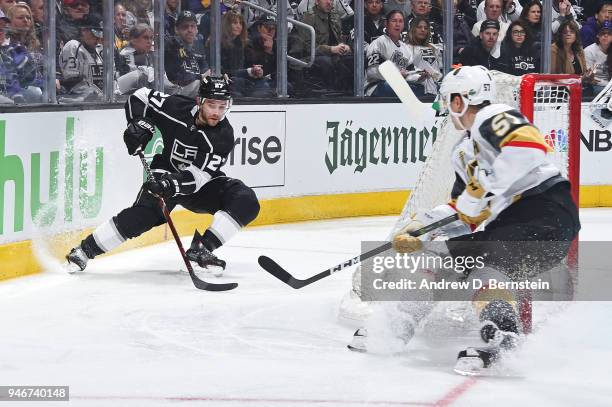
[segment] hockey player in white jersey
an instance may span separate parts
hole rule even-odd
[[[493,276],[513,280],[526,277],[518,274],[527,271],[529,277],[552,268],[565,257],[580,228],[577,208],[571,197],[569,183],[549,159],[548,154],[551,150],[541,133],[518,111],[507,105],[495,103],[495,84],[488,70],[481,66],[457,68],[445,76],[440,89],[440,97],[456,128],[465,131],[465,136],[455,145],[451,158],[456,174],[450,201],[426,212],[416,214],[412,221],[397,233],[393,240],[393,246],[398,253],[414,253],[423,249],[423,242],[433,236],[412,237],[409,233],[435,221],[456,213],[460,219],[447,227],[451,236],[445,243],[450,256],[484,256],[485,267],[471,272],[468,278]],[[501,350],[515,348],[519,332],[519,322],[516,299],[512,291],[483,289],[475,292],[472,301],[482,324],[480,334],[486,346],[479,348],[469,348],[460,352],[455,371],[466,374],[475,373],[487,368],[498,359]],[[432,308],[429,302],[400,304],[397,308],[407,314],[395,334],[405,341],[410,339],[418,323]],[[350,348],[364,351],[368,340],[365,329],[359,329]]]

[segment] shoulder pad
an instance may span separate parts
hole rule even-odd
[[[518,111],[514,109],[512,109],[494,115],[483,122],[478,129],[481,137],[485,140],[498,151],[501,149],[500,144],[504,139],[508,135],[518,128],[523,126],[530,125],[529,121]]]

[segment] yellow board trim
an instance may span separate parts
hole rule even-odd
[[[314,220],[361,216],[397,215],[402,210],[410,191],[388,191],[382,192],[358,193],[294,197],[262,200],[260,215],[250,226],[258,226]],[[36,273],[42,270],[36,259],[31,240],[0,245],[0,280],[8,279]],[[190,236],[196,228],[203,232],[210,224],[213,216],[197,214],[182,209],[173,213],[173,220],[181,236]],[[581,186],[580,191],[580,207],[593,207],[612,206],[612,186]],[[49,252],[59,260],[73,246],[94,229],[88,229],[55,236],[49,241]],[[167,226],[161,226],[125,243],[112,253],[162,242],[172,238]]]

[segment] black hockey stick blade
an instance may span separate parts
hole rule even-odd
[[[383,252],[391,248],[393,243],[387,241],[386,243],[358,256],[325,270],[306,279],[298,279],[294,277],[274,260],[266,256],[260,256],[257,261],[261,267],[278,279],[295,289],[299,289],[337,272],[354,265]],[[415,231],[410,235],[417,237],[453,222],[458,219],[458,215],[454,214]]]
[[[159,196],[158,200],[164,216],[171,231],[182,258],[189,273],[191,279],[194,285],[197,289],[209,291],[226,291],[234,289],[239,285],[236,283],[221,283],[219,284],[207,282],[198,278],[195,273],[188,258],[187,257],[179,236],[177,232],[164,199]],[[149,180],[153,180],[154,178],[152,172],[148,163],[147,163],[142,150],[137,152]]]
[[[201,290],[212,291],[227,291],[232,290],[238,287],[238,283],[210,283],[200,279],[196,276],[194,271],[190,268],[189,274],[195,287]]]

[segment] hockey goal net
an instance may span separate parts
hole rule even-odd
[[[510,105],[518,109],[539,128],[548,143],[554,151],[550,155],[552,160],[571,184],[573,200],[578,204],[579,184],[579,164],[581,97],[581,79],[575,75],[554,75],[532,74],[519,77],[493,71],[497,92],[496,102]],[[449,116],[440,118],[437,124],[439,136],[434,142],[426,161],[421,169],[417,182],[389,236],[390,240],[400,228],[408,223],[413,215],[421,211],[426,211],[439,205],[448,202],[455,177],[450,158],[452,149],[462,133],[454,128]],[[353,282],[352,297],[347,294],[340,308],[341,316],[350,319],[359,319],[368,316],[367,305],[355,298],[359,292],[359,277],[357,272]],[[521,305],[521,318],[524,332],[531,331],[531,301],[527,298]],[[576,261],[577,253],[574,245],[568,263]]]

